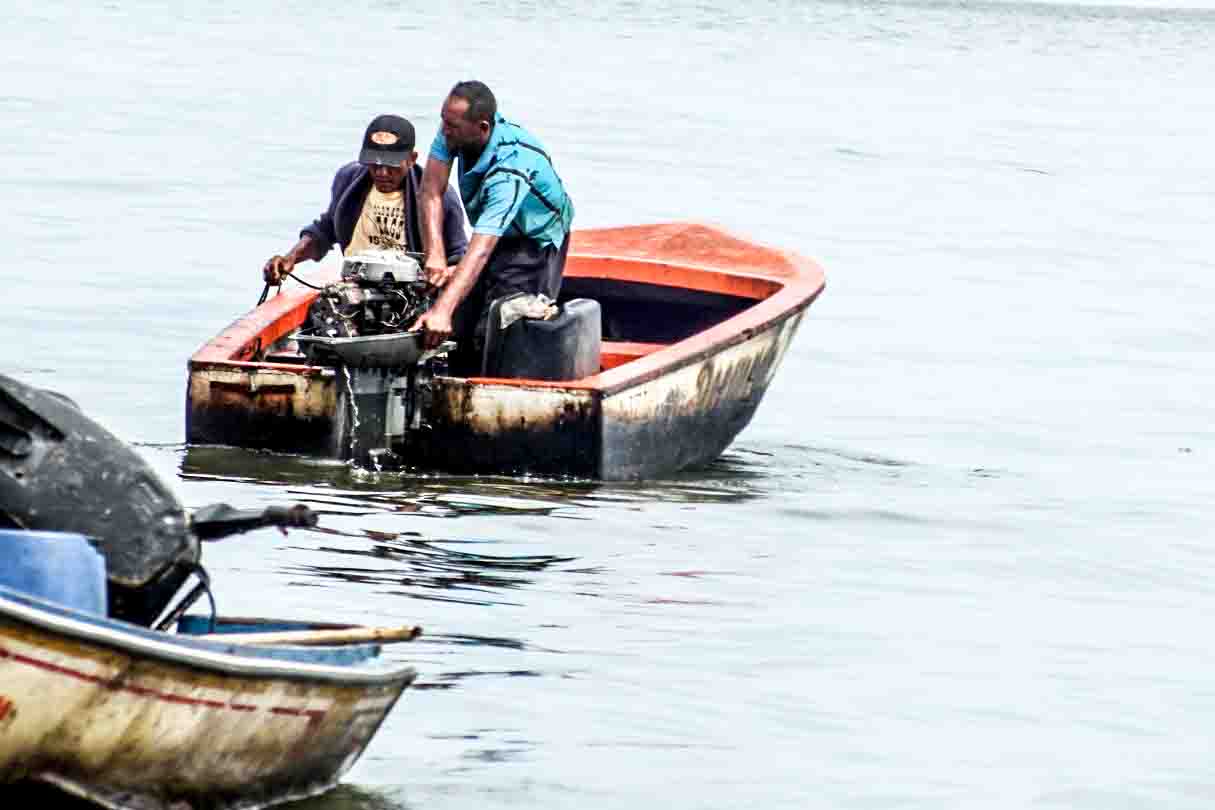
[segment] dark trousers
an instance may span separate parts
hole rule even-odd
[[[450,359],[452,373],[461,376],[479,375],[485,338],[486,319],[490,305],[497,299],[515,293],[544,294],[555,301],[558,296],[569,247],[568,233],[560,247],[549,245],[542,247],[534,240],[519,238],[503,238],[499,240],[473,288],[453,314],[453,338],[458,344]]]

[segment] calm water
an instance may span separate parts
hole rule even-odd
[[[31,4],[7,17],[0,49],[0,236],[7,248],[0,371],[67,393],[146,456],[192,507],[220,499],[248,507],[302,500],[326,511],[321,530],[235,538],[206,548],[221,611],[426,626],[423,640],[390,652],[422,673],[342,788],[306,810],[493,807],[596,808],[1210,807],[1215,800],[1212,504],[1215,380],[1215,150],[1215,9],[967,2],[703,3],[454,3],[420,13],[406,4],[223,3],[168,11],[153,3]],[[410,115],[428,145],[446,88],[469,76],[489,82],[506,112],[541,135],[573,192],[580,227],[677,219],[705,221],[818,258],[829,277],[754,421],[722,459],[707,469],[639,485],[364,475],[333,463],[182,445],[186,357],[258,298],[261,265],[325,205],[332,170],[354,156],[365,121],[385,110]]]

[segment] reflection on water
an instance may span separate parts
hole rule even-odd
[[[710,634],[687,632],[703,626],[758,627],[748,617],[766,614],[768,594],[747,590],[751,581],[773,582],[770,558],[801,552],[816,560],[813,542],[759,539],[781,521],[798,519],[801,528],[872,519],[875,493],[964,479],[970,469],[948,469],[856,449],[791,444],[787,441],[739,446],[701,470],[645,482],[605,482],[364,472],[329,460],[212,446],[173,448],[181,477],[199,491],[231,490],[232,496],[304,502],[322,514],[318,528],[291,534],[291,549],[268,564],[291,586],[319,589],[311,600],[341,613],[350,604],[395,615],[403,611],[425,628],[419,640],[384,652],[417,667],[413,701],[433,717],[416,730],[446,763],[445,779],[469,769],[536,758],[536,744],[525,739],[537,724],[529,709],[499,704],[502,695],[563,693],[604,698],[587,674],[609,657],[625,682],[644,678],[647,668],[666,669],[674,681],[688,682],[685,668],[702,657],[727,659],[762,646],[744,630],[741,648],[720,646]],[[627,731],[584,741],[611,751],[637,748],[678,753],[705,742],[678,729],[652,739]],[[337,807],[406,807],[405,794],[346,791],[303,804],[309,810]],[[815,493],[847,481],[866,481],[853,498],[816,499]],[[483,710],[513,718],[495,731],[481,727]],[[379,755],[391,758],[400,739],[387,731],[378,742]],[[892,515],[919,517],[914,506],[877,502]],[[388,780],[372,758],[360,773]]]
[[[411,806],[400,792],[386,789],[378,791],[347,784],[341,784],[319,797],[276,805],[284,810],[409,810]],[[35,782],[22,782],[4,787],[5,807],[22,808],[43,807],[58,810],[96,810],[97,804],[69,794],[49,785]]]
[[[450,689],[457,685],[457,682],[467,678],[487,676],[498,677],[542,677],[543,673],[534,670],[518,669],[516,670],[500,670],[496,671],[486,670],[444,672],[437,674],[433,680],[416,681],[410,688],[417,690]]]
[[[705,467],[666,478],[641,482],[605,482],[577,479],[495,476],[454,476],[437,473],[397,472],[370,472],[337,460],[213,445],[184,446],[179,471],[181,479],[265,485],[310,486],[308,491],[289,490],[292,494],[309,496],[311,503],[353,509],[412,512],[435,516],[450,516],[499,510],[506,512],[561,510],[560,516],[588,520],[577,511],[604,503],[660,501],[682,503],[736,503],[763,496],[782,477],[772,453],[754,449],[730,451]]]
[[[373,542],[366,547],[338,547],[322,545],[316,549],[320,553],[352,558],[349,564],[295,566],[288,571],[318,578],[392,586],[389,592],[412,598],[483,605],[512,604],[496,596],[496,592],[523,587],[532,581],[525,572],[538,572],[559,563],[570,562],[576,558],[547,555],[517,556],[501,556],[472,553],[445,548],[442,541],[425,540],[411,533],[392,536],[382,532],[371,531],[353,532],[330,528],[317,528],[320,533],[346,537],[365,537]],[[377,564],[373,566],[358,565],[358,559],[375,559]]]
[[[311,799],[280,805],[285,810],[410,810],[411,805],[405,801],[401,791],[386,790],[374,790],[349,784],[341,784],[324,795]]]

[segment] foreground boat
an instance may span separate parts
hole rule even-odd
[[[261,527],[311,527],[317,515],[303,505],[242,511],[220,503],[187,511],[142,458],[61,395],[0,375],[0,793],[10,806],[31,806],[30,785],[49,785],[106,807],[142,810],[248,810],[325,791],[351,767],[414,675],[412,667],[377,661],[381,642],[412,640],[419,630],[216,619],[210,578],[201,564],[201,544]],[[209,615],[188,613],[204,594],[209,597]]]
[[[705,225],[671,224],[575,231],[560,302],[594,301],[601,312],[601,345],[592,372],[577,379],[545,379],[437,374],[421,383],[400,369],[363,369],[311,363],[296,338],[317,293],[309,289],[288,288],[231,325],[194,354],[188,365],[186,437],[193,444],[224,444],[344,458],[358,455],[351,424],[373,425],[376,443],[399,454],[408,465],[459,472],[532,472],[614,480],[656,477],[715,459],[751,420],[798,328],[805,311],[825,286],[822,270],[808,258],[747,242]]]
[[[314,795],[333,787],[358,757],[416,673],[405,665],[369,668],[379,645],[359,644],[333,647],[261,646],[240,640],[267,630],[294,632],[306,640],[316,627],[264,622],[219,623],[217,635],[204,638],[158,632],[65,607],[0,586],[0,781],[35,780],[111,808],[245,810]],[[209,623],[192,619],[187,629],[199,630]]]

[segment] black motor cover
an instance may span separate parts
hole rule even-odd
[[[107,562],[110,616],[151,625],[200,558],[198,540],[191,534],[184,508],[138,454],[86,416],[69,399],[0,375],[0,526],[77,533],[88,536]]]

